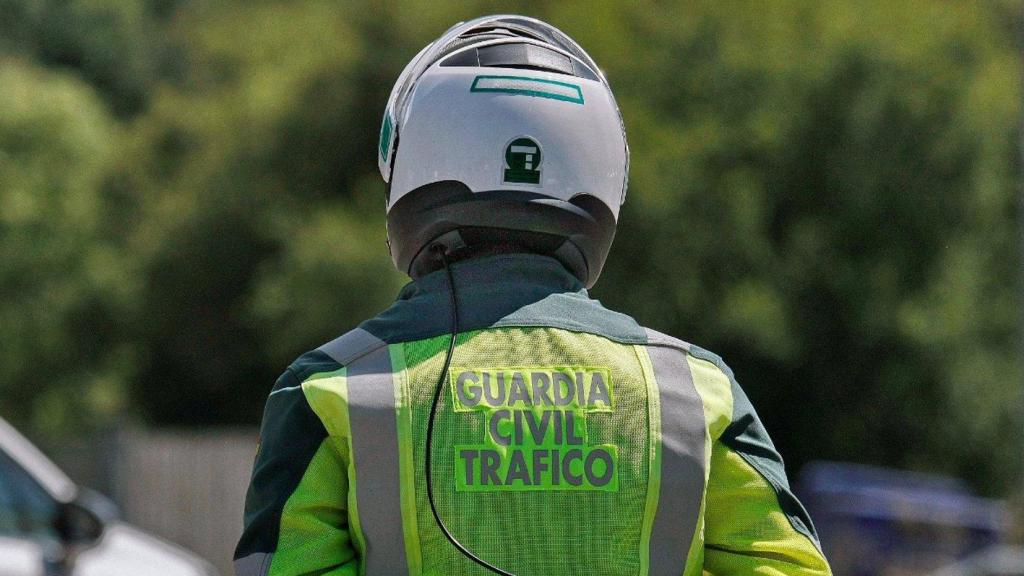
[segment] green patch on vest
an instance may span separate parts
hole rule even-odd
[[[455,413],[483,412],[485,417],[484,444],[455,446],[455,472],[456,490],[464,492],[524,491],[543,490],[577,490],[618,491],[618,450],[613,444],[589,445],[587,439],[587,414],[614,412],[614,399],[611,375],[607,368],[578,366],[548,367],[450,368],[449,376]]]
[[[456,413],[478,410],[489,411],[500,409],[521,409],[536,408],[558,410],[578,410],[586,412],[612,412],[613,406],[611,374],[607,368],[571,366],[558,367],[459,368],[450,368],[449,373]]]

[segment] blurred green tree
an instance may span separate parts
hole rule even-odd
[[[605,21],[626,23],[614,36],[637,40],[637,45],[619,47],[605,64],[624,86],[645,86],[628,92],[625,108],[636,166],[610,273],[596,291],[610,303],[719,352],[732,364],[791,462],[817,458],[854,459],[955,473],[990,488],[1009,486],[1020,468],[1019,394],[1021,375],[1014,341],[1019,307],[1016,272],[1021,263],[1014,229],[1020,107],[1019,61],[1006,15],[998,11],[921,2],[879,5],[790,2],[756,15],[727,2],[641,18],[607,17]],[[616,69],[614,55],[646,52],[647,56]]]
[[[173,74],[177,54],[161,41],[160,16],[167,13],[167,9],[158,10],[160,2],[138,0],[0,0],[0,50],[28,57],[42,65],[72,72],[89,82],[102,96],[111,111],[124,118],[143,111],[160,75],[170,78]]]
[[[108,239],[102,225],[107,208],[100,186],[117,128],[96,93],[85,83],[17,59],[0,57],[0,194],[0,326],[4,327],[0,352],[0,405],[6,418],[41,431],[60,431],[115,414],[122,406],[123,392],[132,368],[132,347],[122,338],[122,319],[131,314],[134,284],[116,243]]]
[[[691,4],[514,1],[501,9],[544,17],[572,34],[604,66],[622,107],[633,154],[630,190],[616,244],[595,295],[644,322],[722,354],[747,388],[792,468],[812,458],[835,458],[955,473],[991,492],[1005,492],[1020,469],[1019,249],[1015,224],[1021,84],[1015,29],[1022,24],[1016,1],[955,5],[935,0],[844,3],[783,0],[759,11],[740,1]],[[0,172],[5,260],[0,261],[0,315],[6,336],[0,369],[0,406],[31,406],[33,415],[56,411],[88,422],[123,404],[156,424],[255,423],[272,380],[292,357],[350,328],[388,303],[404,279],[392,270],[383,239],[383,198],[374,152],[383,104],[399,70],[416,51],[455,21],[495,10],[489,3],[276,1],[207,3],[194,0],[39,2],[0,0],[0,75],[24,97],[0,96]],[[47,207],[55,217],[29,225],[15,215],[19,197]],[[67,388],[83,386],[106,399],[85,412]],[[68,295],[44,308],[27,303],[56,292],[38,278],[61,285]],[[55,208],[79,195],[87,208]]]

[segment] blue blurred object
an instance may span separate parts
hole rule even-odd
[[[931,576],[1024,576],[1024,547],[1007,545],[997,545],[970,556],[964,560],[948,566],[930,575]]]
[[[1009,514],[1003,502],[975,496],[966,484],[955,478],[854,464],[830,462],[812,462],[802,469],[798,479],[798,493],[814,519],[824,551],[828,557],[835,573],[849,576],[922,575],[999,542],[1009,527]]]

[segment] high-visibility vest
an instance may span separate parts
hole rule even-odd
[[[435,420],[431,471],[438,511],[453,535],[478,557],[519,576],[552,575],[830,574],[809,518],[789,488],[781,459],[744,394],[721,359],[705,350],[642,327],[628,316],[605,309],[555,259],[533,255],[499,255],[454,263],[461,327]],[[246,502],[245,527],[234,558],[238,576],[318,574],[382,576],[490,574],[454,548],[437,526],[427,501],[425,460],[427,424],[449,341],[451,321],[447,277],[441,270],[409,284],[390,308],[352,331],[300,357],[280,377],[269,396],[263,418],[260,445]]]

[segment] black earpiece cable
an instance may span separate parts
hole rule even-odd
[[[438,244],[431,248],[438,253],[447,276],[449,289],[452,323],[450,340],[444,363],[436,384],[427,427],[425,462],[426,483],[428,500],[436,523],[449,542],[465,556],[477,564],[494,573],[503,576],[515,576],[514,574],[501,569],[485,561],[469,550],[452,535],[439,514],[434,498],[432,464],[432,448],[434,427],[436,416],[440,402],[446,376],[449,370],[456,345],[459,327],[459,321],[456,292],[454,280],[447,257],[447,250]]]

